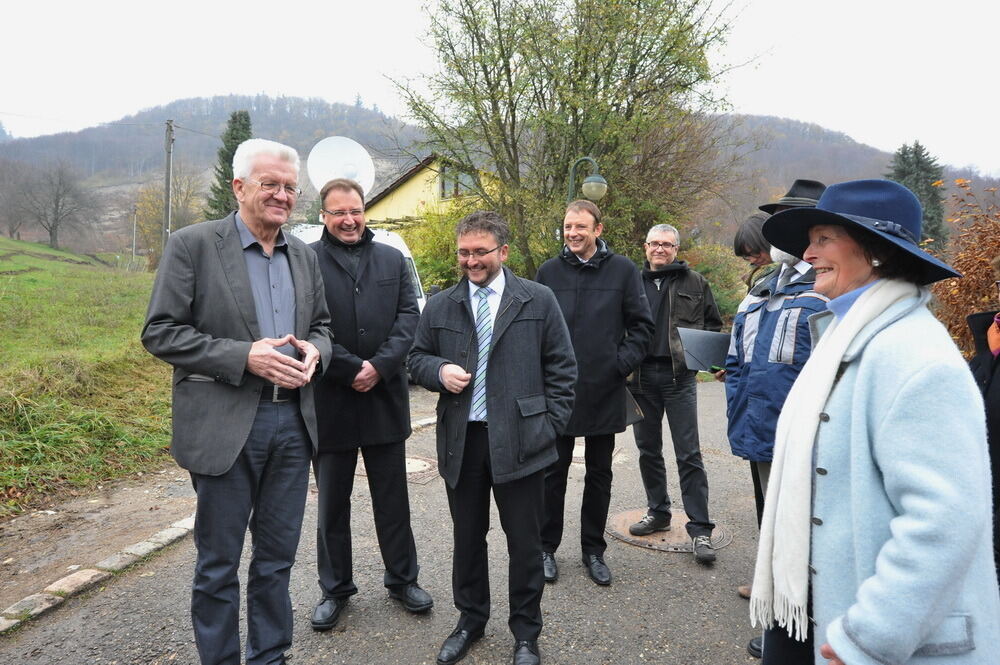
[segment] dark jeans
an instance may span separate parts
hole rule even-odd
[[[583,554],[603,556],[607,546],[604,534],[609,510],[612,482],[612,459],[615,442],[613,434],[585,437],[585,465],[586,469],[581,512],[581,549]],[[554,553],[559,547],[563,534],[566,490],[569,470],[572,460],[575,438],[568,436],[558,436],[556,442],[559,459],[545,470],[545,519],[542,530],[542,544],[544,551]]]
[[[197,497],[194,537],[197,553],[192,595],[192,619],[198,651],[202,665],[240,665],[239,607],[240,603],[239,566],[248,525],[253,544],[246,585],[247,607],[246,664],[251,665],[281,664],[292,640],[292,609],[289,594],[289,578],[299,540],[307,490],[311,445],[297,402],[275,403],[261,402],[246,444],[233,466],[220,476],[190,474]]]
[[[669,362],[644,362],[640,369],[640,393],[634,395],[644,415],[644,419],[633,426],[636,443],[640,454],[639,465],[650,512],[669,515],[671,502],[667,492],[665,466],[663,454],[662,419],[665,412],[668,421],[677,465],[683,504],[688,517],[687,529],[689,536],[710,535],[715,525],[709,518],[708,507],[709,490],[707,476],[700,451],[697,411],[696,372],[686,371],[675,376]]]
[[[541,556],[542,549],[539,534],[544,484],[544,470],[510,482],[494,485],[492,481],[487,430],[483,425],[469,423],[461,471],[456,488],[446,488],[454,531],[454,546],[452,580],[455,606],[461,612],[458,628],[475,631],[485,627],[490,614],[489,562],[486,537],[490,526],[490,493],[491,487],[502,527],[506,536],[509,562],[508,580],[510,613],[508,623],[515,640],[536,640],[541,632],[542,620],[540,605],[544,584]]]
[[[405,466],[405,446],[403,442],[361,447],[372,501],[376,534],[385,567],[384,584],[389,587],[416,582],[419,569],[411,526]],[[358,593],[353,580],[351,526],[351,497],[359,448],[319,454],[312,462],[319,492],[318,498],[317,555],[319,582],[324,598],[345,597]]]

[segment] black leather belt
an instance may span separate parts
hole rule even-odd
[[[488,422],[486,421],[468,421],[469,426],[478,426],[484,428],[488,428]]]
[[[282,403],[292,401],[297,401],[299,396],[299,389],[287,389],[273,384],[264,386],[262,390],[260,399],[265,402]]]

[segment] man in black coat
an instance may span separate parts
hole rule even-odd
[[[604,559],[606,544],[604,535],[611,495],[614,435],[626,428],[626,378],[642,360],[653,333],[653,323],[638,269],[628,258],[613,253],[600,236],[603,229],[600,209],[590,201],[571,202],[566,211],[563,228],[565,245],[560,255],[545,262],[538,270],[536,281],[553,289],[567,323],[580,370],[575,389],[574,409],[568,424],[559,433],[557,444],[559,458],[545,473],[545,522],[543,526],[543,565],[546,581],[553,582],[559,577],[554,554],[561,542],[568,471],[572,461],[575,436],[585,436],[586,473],[581,518],[581,542],[583,561],[592,580],[599,585],[611,584],[611,573]]]
[[[350,523],[350,500],[359,449],[362,453],[373,505],[376,532],[385,567],[384,582],[390,596],[412,612],[424,612],[434,605],[430,595],[417,584],[418,566],[410,519],[405,467],[405,441],[411,433],[407,379],[404,365],[419,318],[417,300],[403,256],[397,249],[373,241],[374,234],[365,224],[362,188],[355,181],[339,179],[329,181],[321,190],[322,213],[325,229],[321,240],[311,245],[317,255],[329,308],[335,312],[333,356],[315,393],[320,448],[313,462],[318,489],[317,563],[322,596],[310,619],[315,630],[328,630],[336,624],[350,596],[358,592],[353,580]]]
[[[455,605],[461,614],[455,630],[445,640],[436,661],[440,665],[449,665],[462,659],[475,641],[482,637],[490,612],[489,567],[486,538],[490,523],[490,493],[492,489],[509,554],[509,626],[515,638],[513,665],[536,665],[541,661],[537,641],[543,624],[540,604],[543,588],[540,529],[546,467],[557,458],[554,441],[567,422],[572,407],[576,365],[566,326],[550,289],[517,277],[501,265],[508,258],[508,224],[495,212],[478,211],[464,218],[456,228],[458,263],[465,277],[456,285],[429,299],[421,319],[409,362],[415,381],[441,394],[437,410],[437,447],[439,471],[445,481],[454,530],[453,590]]]

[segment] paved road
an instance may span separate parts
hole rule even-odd
[[[752,491],[746,463],[731,456],[725,441],[722,384],[699,384],[701,432],[710,481],[712,517],[734,537],[713,567],[699,566],[689,554],[656,552],[609,538],[607,559],[615,577],[611,587],[595,587],[579,564],[578,511],[583,475],[583,465],[573,465],[570,476],[566,539],[557,557],[562,569],[559,582],[546,588],[543,604],[545,627],[540,643],[544,663],[574,665],[606,663],[720,664],[757,662],[745,654],[745,643],[753,633],[747,620],[747,603],[736,595],[735,586],[749,581],[757,536]],[[435,596],[436,608],[425,616],[411,616],[389,599],[381,585],[382,568],[373,531],[370,501],[363,477],[357,477],[354,497],[355,577],[360,590],[335,630],[318,634],[309,629],[309,614],[318,594],[315,579],[315,494],[310,493],[297,566],[293,570],[291,591],[296,614],[296,631],[291,663],[298,665],[434,663],[438,648],[457,620],[450,593],[450,525],[443,482],[438,478],[409,486],[423,586]],[[61,664],[197,664],[188,613],[189,591],[194,559],[193,545],[189,537],[98,589],[69,600],[53,612],[0,639],[0,663]],[[511,639],[506,623],[506,549],[496,515],[490,537],[494,618],[465,663],[509,663]],[[631,432],[619,435],[611,513],[643,507],[644,499]],[[410,439],[408,454],[433,458],[433,428],[427,428]],[[671,469],[671,496],[679,500],[675,470]]]

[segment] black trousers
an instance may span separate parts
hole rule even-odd
[[[313,451],[297,402],[274,403],[261,401],[246,444],[232,467],[219,477],[190,473],[197,498],[194,537],[197,554],[191,604],[195,640],[202,665],[241,665],[239,625],[240,601],[239,567],[247,528],[251,531],[253,546],[246,584],[247,641],[245,662],[249,665],[274,665],[284,662],[284,652],[291,646],[293,625],[289,585],[291,567],[295,561],[308,485],[309,459]]]
[[[667,492],[663,450],[662,419],[665,413],[670,429],[684,508],[688,518],[687,529],[689,536],[710,535],[715,525],[709,518],[708,503],[709,491],[707,475],[701,455],[697,415],[697,389],[696,372],[688,371],[675,375],[669,362],[643,362],[640,371],[640,385],[642,392],[635,395],[636,400],[643,412],[645,418],[633,426],[636,444],[640,454],[639,465],[650,511],[664,515],[669,514],[671,502]]]
[[[613,434],[585,437],[585,464],[586,468],[581,513],[581,549],[583,554],[603,556],[607,546],[604,535],[609,509],[613,476],[612,469],[612,459],[615,443]],[[569,469],[572,461],[575,438],[568,436],[559,436],[556,440],[559,459],[545,470],[545,519],[542,531],[542,546],[545,552],[555,553],[561,542],[564,525],[565,499]]]
[[[510,612],[508,624],[516,640],[536,640],[541,632],[542,620],[540,605],[544,584],[541,555],[540,527],[544,485],[544,470],[503,484],[493,484],[490,465],[488,432],[484,425],[469,423],[461,471],[456,488],[447,487],[447,492],[454,529],[454,546],[452,578],[454,602],[460,613],[458,628],[475,631],[484,627],[490,615],[490,595],[488,553],[486,537],[490,526],[490,494],[491,488],[498,509],[501,525],[506,536],[509,561],[508,583]]]
[[[411,525],[405,467],[405,442],[360,447],[364,461],[374,514],[375,529],[384,566],[384,586],[389,587],[416,582],[419,569]],[[351,497],[359,448],[346,451],[321,453],[312,461],[318,489],[317,562],[320,587],[325,598],[347,597],[359,591],[353,581],[351,523]]]

